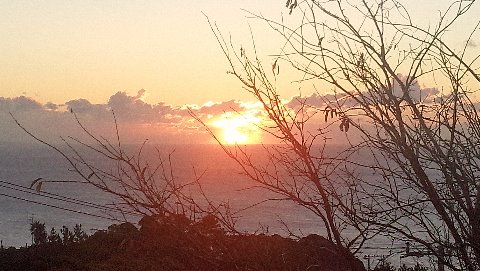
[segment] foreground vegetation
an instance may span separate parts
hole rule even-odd
[[[98,231],[89,237],[82,229],[80,225],[76,225],[71,232],[65,225],[58,234],[53,227],[48,234],[44,223],[32,221],[30,229],[33,244],[29,247],[0,249],[0,270],[120,270],[269,270],[350,270],[338,247],[326,239],[317,235],[310,235],[299,240],[294,240],[277,235],[269,236],[263,234],[253,235],[232,235],[223,230],[214,216],[207,216],[196,222],[182,215],[165,215],[163,216],[145,216],[140,222],[140,230],[131,223],[114,224],[104,231]],[[372,270],[379,271],[393,271],[397,269],[387,262],[381,262]],[[428,271],[422,266],[409,267],[402,266],[398,271]],[[357,270],[366,270],[358,258],[356,264]]]
[[[172,270],[349,270],[337,247],[330,241],[317,235],[310,235],[297,241],[277,235],[239,235],[227,234],[213,216],[207,216],[196,222],[182,215],[146,216],[140,221],[140,230],[130,223],[109,226],[107,231],[98,231],[88,237],[78,224],[72,232],[63,227],[59,234],[53,229],[47,235],[44,224],[32,221],[31,230],[33,243],[31,247],[2,249],[0,253],[0,270]],[[357,270],[365,270],[361,262],[357,260]]]

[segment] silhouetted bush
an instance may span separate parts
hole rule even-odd
[[[372,270],[374,271],[395,271],[396,269],[396,268],[392,266],[390,262],[382,260],[383,261],[380,261],[378,265]]]
[[[224,230],[214,216],[206,216],[197,221],[193,221],[182,215],[165,215],[145,216],[140,222],[140,230],[130,223],[113,224],[106,230],[98,231],[89,237],[84,233],[80,225],[76,225],[73,231],[64,226],[59,236],[53,227],[44,245],[18,249],[0,251],[0,270],[40,271],[45,270],[94,270],[98,271],[115,270],[131,271],[154,270],[318,270],[349,270],[349,266],[334,243],[318,235],[310,235],[297,241],[277,235],[233,235]],[[365,270],[361,262],[357,260],[360,270]]]
[[[418,263],[413,267],[408,267],[404,264],[397,270],[399,271],[426,271],[430,270],[426,267]]]
[[[61,244],[62,242],[62,240],[60,236],[56,231],[54,227],[52,227],[52,228],[49,235],[48,236],[48,242],[51,244]]]
[[[32,240],[34,245],[39,245],[47,243],[47,235],[45,227],[45,224],[38,221],[32,221],[30,224],[30,232],[32,236]]]

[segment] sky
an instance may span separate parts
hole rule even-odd
[[[265,14],[281,14],[283,5],[275,5],[273,1],[220,1],[216,0],[196,1],[88,1],[0,1],[0,34],[2,38],[0,45],[0,65],[4,67],[0,73],[0,96],[13,97],[24,94],[43,102],[60,103],[81,97],[93,102],[104,102],[117,91],[135,92],[146,88],[151,102],[163,101],[173,104],[195,103],[201,104],[211,100],[221,101],[234,98],[245,98],[241,91],[235,92],[228,86],[234,86],[234,80],[226,74],[227,66],[206,19],[205,14],[218,23],[224,30],[238,37],[246,37],[245,42],[249,42],[248,23],[242,8]]]
[[[219,26],[223,34],[231,34],[233,43],[239,46],[246,46],[251,43],[252,32],[260,55],[268,63],[273,61],[272,55],[280,52],[281,38],[263,22],[248,18],[246,10],[277,20],[283,17],[286,21],[298,19],[298,15],[289,16],[283,1],[274,0],[260,1],[256,0],[228,1],[222,0],[146,1],[107,0],[99,1],[88,0],[76,1],[54,0],[0,0],[0,107],[0,124],[4,126],[0,141],[18,140],[18,129],[4,127],[14,127],[7,111],[16,113],[22,121],[41,133],[47,133],[63,125],[69,130],[69,109],[75,109],[75,113],[90,112],[93,120],[104,120],[111,123],[111,115],[105,116],[105,108],[115,108],[121,120],[137,125],[137,132],[145,130],[141,138],[161,136],[168,130],[173,133],[179,133],[176,138],[190,138],[188,106],[205,114],[205,120],[235,108],[241,109],[252,108],[252,98],[241,86],[237,79],[227,73],[228,65],[207,22],[206,15]],[[412,16],[420,23],[428,22],[436,16],[435,10],[443,9],[449,1],[422,1],[404,0],[404,4],[411,8]],[[235,129],[229,131],[225,126],[256,130],[241,123],[247,118],[249,124],[259,122],[254,116],[256,111],[251,111],[251,116],[227,121],[220,118],[211,124],[224,127],[224,136],[236,140],[241,140],[242,134]],[[279,83],[281,93],[287,100],[300,94],[313,95],[314,88],[301,89],[286,76]],[[460,46],[463,40],[456,38],[464,29],[455,29],[449,38]],[[468,16],[462,24],[472,25],[476,16]],[[480,8],[477,4],[471,14],[480,14]],[[32,115],[24,112],[31,110],[40,112]],[[252,137],[259,137],[255,131],[249,131]],[[33,126],[44,119],[45,125]],[[153,117],[161,111],[162,118]],[[198,142],[205,142],[206,138],[199,138]],[[89,121],[89,116],[84,115],[85,121]]]

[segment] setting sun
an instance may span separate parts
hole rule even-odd
[[[245,134],[243,134],[235,128],[230,129],[226,128],[223,135],[224,139],[227,144],[242,144],[247,143],[248,139],[248,136]]]
[[[236,113],[232,113],[224,113],[220,118],[213,122],[213,126],[219,129],[221,133],[221,139],[222,143],[229,144],[252,144],[259,143],[260,135],[260,130],[257,125],[259,124],[260,120],[258,117],[254,116],[254,113],[248,112],[241,115]]]

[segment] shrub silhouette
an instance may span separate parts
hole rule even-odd
[[[26,271],[57,270],[95,270],[99,271],[116,270],[132,271],[155,270],[318,270],[322,271],[333,270],[350,270],[338,247],[330,241],[317,235],[310,235],[297,241],[277,235],[232,234],[221,227],[215,216],[205,216],[197,221],[193,221],[182,215],[145,216],[141,221],[139,230],[132,223],[113,224],[106,230],[97,231],[91,236],[84,235],[79,224],[71,231],[64,225],[59,236],[53,227],[45,245],[9,250],[0,250],[0,270]],[[85,236],[83,240],[77,236]]]
[[[30,224],[30,232],[32,236],[32,241],[34,245],[39,245],[47,243],[47,235],[45,227],[45,224],[38,221],[32,221]]]

